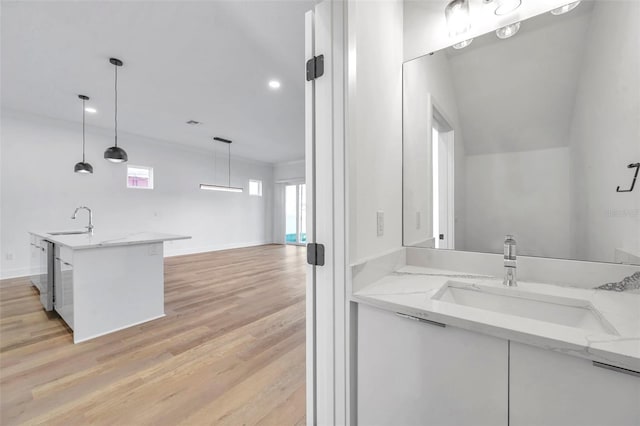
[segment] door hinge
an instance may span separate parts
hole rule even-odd
[[[324,74],[324,55],[318,55],[320,56],[315,56],[307,61],[306,66],[306,80],[311,81],[316,79],[320,77]]]
[[[323,244],[313,243],[309,243],[307,246],[307,260],[308,264],[316,266],[324,266],[325,262],[324,255],[325,249]]]

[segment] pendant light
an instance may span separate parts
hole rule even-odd
[[[91,98],[84,95],[77,95],[82,101],[83,112],[82,117],[82,161],[77,163],[74,168],[74,173],[93,174],[93,168],[90,164],[85,161],[85,102]]]
[[[119,147],[117,143],[118,142],[117,125],[117,111],[118,101],[117,97],[118,93],[117,88],[117,73],[118,67],[123,66],[123,62],[116,58],[110,58],[110,63],[114,65],[115,75],[115,110],[114,119],[115,141],[114,146],[107,148],[104,153],[104,158],[109,161],[115,163],[120,163],[125,162],[129,159],[126,151]]]
[[[231,187],[230,183],[231,171],[231,165],[230,148],[232,141],[230,140],[218,137],[213,137],[214,141],[225,143],[228,145],[228,185],[226,186],[221,185],[205,184],[200,184],[200,189],[207,190],[221,191],[228,192],[243,192],[243,188],[239,187]]]

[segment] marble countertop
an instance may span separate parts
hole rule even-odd
[[[352,295],[354,301],[452,326],[540,347],[640,372],[640,294],[570,287],[531,282],[518,282],[518,290],[539,294],[580,299],[590,302],[616,331],[618,335],[590,331],[533,319],[430,299],[449,281],[503,288],[502,280],[495,277],[468,274],[430,268],[411,266],[403,266]]]
[[[175,240],[190,239],[190,236],[153,232],[102,232],[94,230],[94,235],[86,234],[52,235],[47,232],[30,231],[31,234],[38,236],[56,244],[66,246],[74,250],[127,245],[145,244]]]

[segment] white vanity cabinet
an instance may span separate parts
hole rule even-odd
[[[451,327],[443,327],[398,316],[394,313],[358,304],[358,359],[357,408],[358,424],[362,426],[385,425],[456,425],[488,425],[493,426],[508,425],[508,343],[504,340]]]
[[[640,377],[635,376],[594,366],[591,361],[511,341],[510,352],[510,426],[566,426],[570,425],[591,426],[640,426]]]

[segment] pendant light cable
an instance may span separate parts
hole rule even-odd
[[[82,140],[83,158],[82,163],[86,162],[85,159],[85,100],[84,98],[82,99],[83,105],[82,103],[83,112],[82,131]]]
[[[118,93],[117,86],[118,88],[117,78],[118,74],[117,72],[118,66],[114,64],[115,76],[115,83],[114,87],[115,97],[115,113],[114,118],[115,140],[115,145],[117,148],[118,128],[117,130],[118,123],[117,119],[118,109]]]
[[[230,171],[231,163],[230,152],[230,148],[231,144],[229,142],[228,147],[228,185],[230,188]]]

